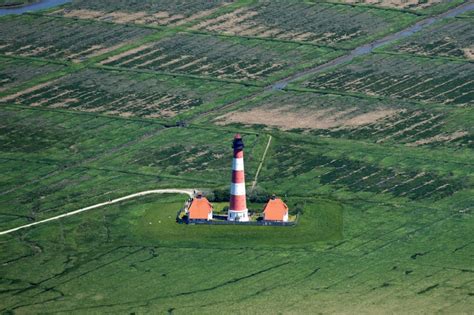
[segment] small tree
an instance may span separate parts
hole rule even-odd
[[[228,189],[215,189],[214,191],[208,194],[208,197],[209,201],[214,202],[228,202],[230,199],[230,193]]]
[[[248,193],[248,198],[250,202],[257,203],[264,203],[268,201],[270,198],[271,196],[272,195],[262,188],[258,186],[251,190],[249,194]]]

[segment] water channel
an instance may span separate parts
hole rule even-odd
[[[35,11],[47,9],[67,3],[71,1],[72,0],[42,0],[31,4],[19,7],[5,8],[0,9],[0,16],[8,15],[13,14],[21,14],[23,13]]]

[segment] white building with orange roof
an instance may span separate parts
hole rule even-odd
[[[199,192],[192,200],[190,205],[188,209],[188,221],[208,221],[212,220],[213,216],[213,207],[206,197],[205,197]]]
[[[277,198],[274,194],[264,207],[264,221],[283,222],[288,222],[288,208],[286,204],[279,198]]]

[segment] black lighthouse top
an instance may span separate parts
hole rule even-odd
[[[232,146],[234,150],[242,150],[244,148],[244,144],[242,138],[240,134],[236,134],[233,141],[233,145]]]

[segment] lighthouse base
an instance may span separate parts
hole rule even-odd
[[[228,212],[228,216],[227,220],[230,221],[249,222],[248,212],[247,208],[246,210],[240,211],[229,210]]]

